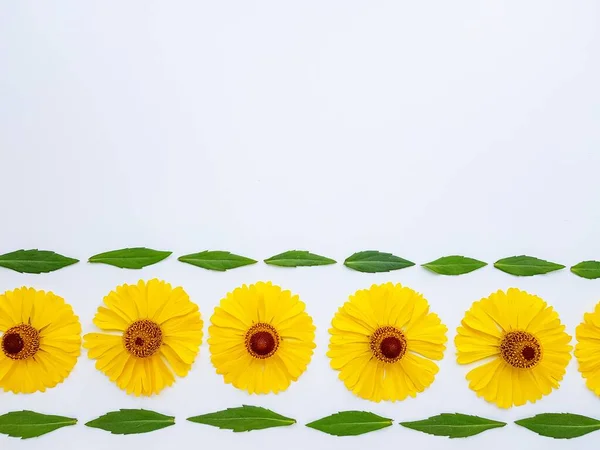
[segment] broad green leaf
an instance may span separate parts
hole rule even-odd
[[[34,438],[51,432],[63,427],[75,425],[77,423],[77,419],[53,415],[46,415],[31,411],[25,410],[6,413],[0,417],[0,433],[13,437],[24,439]]]
[[[446,256],[422,265],[424,267],[436,273],[444,275],[459,275],[469,273],[487,265],[487,263],[472,258],[456,255]]]
[[[89,258],[89,263],[102,263],[107,264],[121,268],[138,269],[160,262],[172,254],[170,251],[161,251],[140,247],[134,248],[127,248],[100,253]]]
[[[306,426],[323,432],[331,435],[340,436],[350,436],[359,435],[381,429],[392,425],[391,419],[381,417],[370,412],[358,411],[342,411],[307,424]]]
[[[581,277],[589,279],[593,279],[600,278],[600,261],[583,261],[574,266],[571,267],[571,272]]]
[[[100,417],[85,424],[87,427],[98,428],[116,434],[121,434],[123,435],[145,433],[150,432],[171,426],[175,424],[175,418],[170,416],[163,415],[156,412],[142,409],[121,409],[117,411],[110,412]]]
[[[192,422],[214,426],[223,429],[229,429],[235,432],[242,432],[276,427],[289,426],[297,422],[295,419],[289,418],[278,414],[270,410],[260,407],[244,405],[241,407],[231,408],[213,413],[196,416],[186,419]]]
[[[568,439],[582,436],[600,429],[600,421],[592,418],[580,415],[567,413],[545,413],[524,419],[515,421],[516,424],[526,428],[540,435],[560,439]]]
[[[507,423],[492,420],[475,416],[456,413],[443,413],[423,420],[399,423],[404,427],[437,436],[446,436],[450,438],[462,438],[472,436],[483,432],[490,429],[504,427]]]
[[[203,252],[185,255],[178,258],[179,261],[191,264],[195,266],[210,270],[219,271],[223,271],[248,265],[254,264],[258,261],[249,258],[233,254],[227,251],[201,251]]]
[[[336,264],[335,260],[322,256],[311,253],[307,251],[292,250],[276,255],[264,260],[266,264],[284,267],[313,266],[318,266]]]
[[[370,273],[385,272],[402,269],[407,267],[414,266],[413,262],[407,260],[391,254],[377,251],[362,251],[353,254],[345,260],[344,265],[357,271]]]
[[[547,273],[562,269],[566,266],[529,256],[521,255],[501,259],[494,263],[494,267],[504,272],[518,276],[530,276]]]
[[[23,273],[33,273],[37,274],[51,272],[76,263],[80,260],[67,257],[51,251],[33,249],[27,250],[22,249],[9,253],[0,256],[0,266],[5,267]]]

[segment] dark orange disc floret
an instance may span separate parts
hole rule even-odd
[[[543,354],[543,350],[539,341],[535,336],[528,332],[520,330],[505,332],[500,344],[500,353],[502,357],[507,363],[516,368],[523,369],[529,369],[534,367],[541,361]]]
[[[392,326],[385,326],[377,329],[370,338],[370,347],[374,356],[381,361],[388,363],[393,363],[400,360],[405,355],[407,348],[407,341],[404,333],[400,330]]]
[[[131,355],[140,358],[145,358],[154,355],[160,348],[163,342],[163,334],[162,330],[158,324],[148,319],[141,319],[132,323],[123,334],[123,342],[126,349]]]
[[[277,331],[272,325],[265,323],[256,323],[250,327],[245,336],[245,343],[248,353],[255,358],[262,359],[269,358],[275,354],[280,344],[281,339]]]
[[[2,337],[2,350],[7,357],[14,360],[24,360],[34,356],[39,349],[40,343],[40,338],[38,330],[28,324],[20,324],[7,330]]]

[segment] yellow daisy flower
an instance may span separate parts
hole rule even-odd
[[[438,367],[432,360],[441,360],[445,349],[447,328],[435,313],[429,312],[429,304],[423,296],[411,289],[398,284],[387,283],[380,285],[373,285],[370,289],[357,291],[337,312],[332,321],[331,335],[328,354],[332,368],[340,371],[339,376],[349,390],[360,397],[377,402],[382,400],[397,401],[424,391],[434,380]]]
[[[578,342],[575,351],[575,355],[579,364],[579,369],[586,381],[588,388],[592,390],[596,395],[600,396],[600,303],[598,303],[595,308],[594,312],[585,314],[583,322],[576,328],[576,338]]]
[[[504,408],[523,405],[528,402],[533,403],[557,388],[564,375],[571,356],[570,336],[566,333],[557,313],[540,298],[515,288],[510,288],[507,292],[499,291],[474,303],[466,313],[457,332],[455,340],[457,351],[457,363],[468,364],[485,360],[490,360],[470,371],[466,377],[469,381],[469,387],[486,400]]]
[[[93,320],[95,325],[107,333],[91,333],[84,336],[84,347],[88,349],[88,357],[97,360],[96,367],[129,394],[149,396],[157,394],[167,386],[171,386],[175,380],[174,374],[182,378],[187,375],[198,353],[202,338],[202,328],[203,324],[197,305],[190,301],[187,293],[180,287],[174,289],[166,282],[153,279],[147,282],[141,280],[135,285],[123,285],[110,292],[104,299],[106,307],[100,306]]]
[[[211,318],[208,341],[211,353],[211,360],[218,373],[223,375],[225,382],[250,393],[263,394],[283,391],[305,371],[313,355],[315,331],[312,319],[305,311],[305,305],[298,296],[269,283],[258,282],[252,285],[239,287],[222,299]]]
[[[64,299],[50,292],[38,291],[32,288],[24,287],[0,294],[0,332],[1,342],[0,363],[0,386],[6,391],[17,393],[31,393],[53,387],[62,382],[72,370],[80,353],[81,341],[81,325],[71,306],[65,303]]]

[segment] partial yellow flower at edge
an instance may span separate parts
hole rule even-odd
[[[577,342],[575,351],[575,355],[578,361],[579,370],[586,381],[586,386],[598,396],[600,396],[600,360],[600,303],[598,303],[593,312],[584,314],[584,320],[576,329],[576,336]]]
[[[286,390],[306,369],[311,359],[315,345],[315,327],[311,318],[305,311],[305,305],[298,296],[270,283],[259,282],[248,286],[244,285],[227,294],[212,315],[208,342],[211,354],[211,360],[218,373],[223,375],[225,382],[253,394],[277,393]]]
[[[17,393],[32,393],[38,391],[44,392],[47,388],[51,388],[64,381],[75,365],[81,349],[81,325],[71,306],[65,303],[64,299],[51,292],[39,291],[32,288],[23,287],[0,295],[0,330],[1,334],[0,369],[0,386],[6,391]]]
[[[88,351],[88,357],[97,360],[95,367],[129,394],[149,396],[160,392],[175,382],[175,375],[182,377],[187,375],[198,353],[202,338],[203,323],[197,305],[190,301],[188,294],[180,287],[173,288],[166,282],[153,279],[147,282],[141,280],[135,285],[122,284],[104,298],[104,306],[99,307],[93,323],[105,333],[92,333],[84,335],[84,346]]]
[[[432,360],[442,360],[445,348],[447,328],[435,313],[429,312],[429,304],[423,296],[410,288],[397,284],[374,285],[369,289],[356,291],[333,317],[328,355],[331,359],[330,364],[332,368],[339,371],[339,377],[350,391],[360,397],[377,402],[382,400],[393,401],[403,400],[409,396],[414,397],[431,385],[439,369]]]
[[[557,313],[540,298],[515,288],[511,288],[506,292],[500,290],[474,303],[464,316],[455,339],[457,351],[457,363],[462,364],[480,363],[477,367],[471,370],[466,377],[469,381],[469,387],[486,400],[502,408],[525,405],[528,401],[534,403],[557,388],[564,375],[571,356],[570,336],[566,333]]]

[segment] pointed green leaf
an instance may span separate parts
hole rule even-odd
[[[524,419],[515,421],[516,424],[526,428],[540,435],[560,439],[568,439],[582,436],[600,429],[600,421],[592,418],[580,415],[567,413],[545,413]]]
[[[0,417],[0,433],[13,437],[24,439],[34,438],[51,432],[63,427],[75,425],[77,423],[77,419],[53,415],[46,415],[31,411],[25,410],[6,413]]]
[[[306,426],[323,432],[331,435],[340,436],[349,436],[360,435],[387,427],[392,426],[392,419],[384,418],[369,412],[359,411],[342,411],[307,424]]]
[[[562,269],[566,266],[529,256],[521,255],[501,259],[494,263],[494,267],[504,272],[518,276],[530,276],[547,273]]]
[[[174,417],[163,415],[156,412],[142,409],[121,409],[117,411],[110,412],[100,417],[85,424],[87,427],[98,428],[116,434],[124,434],[122,435],[145,433],[150,432],[171,426],[175,424]]]
[[[127,248],[100,253],[89,258],[89,263],[102,263],[107,264],[121,268],[138,269],[160,262],[172,254],[170,251],[161,251],[140,247],[134,248]]]
[[[313,266],[318,266],[336,264],[335,260],[322,256],[311,253],[307,251],[292,250],[276,255],[264,260],[266,264],[284,267]]]
[[[462,438],[472,436],[483,432],[490,429],[504,427],[507,423],[492,420],[475,416],[456,413],[444,413],[431,417],[427,419],[416,421],[399,423],[404,427],[437,436],[446,436],[450,438]]]
[[[204,424],[217,427],[221,429],[229,429],[235,432],[241,432],[264,429],[275,427],[289,426],[296,423],[295,419],[285,417],[265,408],[254,406],[244,405],[241,407],[230,408],[220,411],[188,418],[187,420],[195,423]]]
[[[249,258],[233,254],[227,251],[203,251],[198,253],[190,254],[179,257],[178,260],[199,267],[210,270],[219,271],[223,271],[248,265],[254,264],[258,261]]]
[[[371,273],[382,272],[387,272],[402,269],[407,267],[414,266],[413,262],[407,260],[391,254],[377,251],[362,251],[353,254],[345,260],[344,265],[356,271]]]
[[[589,279],[593,279],[600,278],[600,261],[583,261],[574,266],[571,267],[571,272],[581,277]]]
[[[446,256],[422,265],[424,267],[436,273],[443,275],[459,275],[469,273],[487,265],[487,263],[472,258],[456,255]]]
[[[33,273],[37,274],[51,272],[76,263],[80,260],[63,256],[52,251],[40,250],[35,249],[25,250],[21,249],[13,252],[0,255],[0,266],[14,270],[21,273]]]

